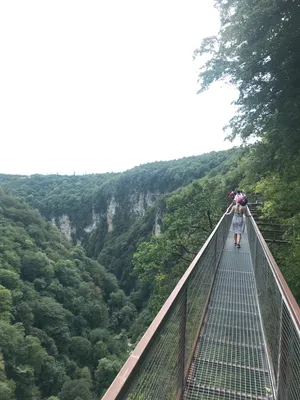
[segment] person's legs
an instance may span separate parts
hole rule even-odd
[[[234,244],[238,243],[237,242],[237,235],[235,232],[233,236],[234,236]]]
[[[237,247],[240,248],[241,234],[238,234],[237,237]]]

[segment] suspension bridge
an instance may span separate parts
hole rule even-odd
[[[300,310],[277,265],[253,217],[247,218],[245,231],[239,250],[234,246],[230,228],[232,217],[224,214],[200,251],[182,277],[104,396],[103,400],[243,400],[251,399],[268,400],[300,400]]]

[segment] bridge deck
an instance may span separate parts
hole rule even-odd
[[[243,235],[240,249],[236,248],[233,243],[232,232],[229,232],[221,258],[220,263],[211,297],[205,322],[200,334],[194,358],[191,367],[184,395],[184,400],[213,400],[262,399],[272,399],[270,376],[262,327],[258,304],[258,299],[247,234]]]

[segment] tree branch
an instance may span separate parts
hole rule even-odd
[[[191,263],[192,260],[184,259],[186,258],[182,257],[179,253],[172,253],[175,255],[179,257],[183,260],[189,263]]]
[[[188,250],[184,245],[180,244],[175,244],[175,246],[180,247],[184,249],[186,253],[195,255],[195,256],[198,254],[191,251]]]
[[[213,223],[212,223],[210,210],[207,210],[207,215],[209,223],[211,230],[213,230]]]

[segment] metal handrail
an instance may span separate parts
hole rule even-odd
[[[216,235],[220,226],[224,220],[226,214],[232,205],[230,205],[219,221],[214,229],[192,262],[183,275],[162,307],[145,333],[131,354],[102,398],[102,400],[117,400],[121,399],[130,384],[130,382],[138,368],[140,363],[146,355],[148,349],[151,345],[155,338],[160,332],[161,327],[168,316],[175,302],[182,294],[185,290],[187,281],[196,268],[198,263],[213,239]],[[184,375],[183,380],[185,380],[188,369],[188,365],[183,366]],[[206,301],[204,310],[203,311],[200,324],[202,324],[208,301]],[[189,357],[189,361],[185,364],[190,364],[192,357]],[[211,291],[211,287],[208,296],[209,297]],[[193,344],[193,352],[195,346]],[[211,286],[214,285],[212,281]],[[219,259],[215,262],[218,263]]]
[[[176,286],[167,300],[105,394],[102,400],[110,400],[133,399],[143,400],[147,398],[181,399],[196,345],[198,335],[202,327],[215,278],[225,238],[228,232],[230,218],[226,220],[224,214],[211,234]],[[277,400],[297,400],[300,390],[300,376],[296,374],[300,367],[300,310],[267,245],[263,238],[251,213],[247,225],[252,260],[256,281],[264,334],[269,360],[269,365],[272,371],[272,378]],[[168,373],[170,365],[174,372]],[[202,296],[201,302],[198,296]],[[171,361],[167,360],[169,356]]]
[[[298,400],[300,391],[300,309],[266,243],[254,219],[251,217],[251,221],[247,228],[250,244],[250,248],[255,275],[259,302],[270,367],[272,372],[272,377],[273,385],[275,390],[276,400]]]
[[[270,268],[274,275],[275,280],[282,295],[283,299],[286,303],[290,311],[294,318],[296,325],[300,331],[300,308],[298,304],[286,282],[272,254],[261,233],[254,218],[252,216],[251,221],[253,225],[255,232],[268,260]],[[249,209],[249,211],[250,215],[252,215]]]

